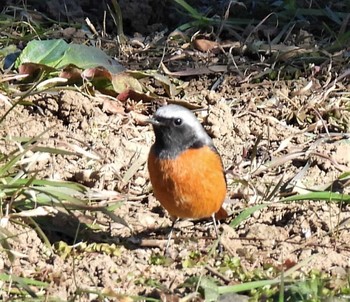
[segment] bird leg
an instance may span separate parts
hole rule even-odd
[[[215,216],[215,212],[214,214],[213,212],[212,217],[213,222],[216,235],[217,241],[218,239],[218,247],[219,253],[222,253],[223,249],[221,243],[221,242],[218,231],[217,224]]]
[[[168,247],[169,249],[171,239],[175,224],[181,219],[177,218],[172,221],[171,229],[169,233],[167,242],[165,250],[165,255],[169,254],[168,253]]]

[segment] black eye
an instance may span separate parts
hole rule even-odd
[[[182,123],[182,119],[180,118],[176,118],[176,120],[175,118],[173,122],[175,126],[180,126]]]

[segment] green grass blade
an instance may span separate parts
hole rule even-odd
[[[346,194],[335,193],[335,192],[324,191],[322,192],[313,192],[305,194],[297,195],[288,197],[281,200],[279,201],[282,202],[287,202],[305,200],[321,200],[325,201],[344,202],[350,202],[350,195]]]
[[[32,187],[33,186],[39,186],[46,187],[44,186],[57,187],[63,187],[69,189],[74,190],[80,193],[84,193],[88,190],[87,189],[86,187],[80,184],[68,181],[64,181],[48,180],[33,179],[31,182]],[[12,185],[8,185],[8,187],[16,187],[26,185],[28,181],[28,179],[24,178],[25,179],[20,179],[16,180],[16,183]],[[10,178],[5,178],[6,182],[9,183]]]
[[[52,246],[48,238],[41,228],[40,227],[35,221],[32,217],[28,217],[28,218],[33,226],[39,237],[41,238],[48,249],[52,250]]]
[[[246,209],[241,212],[230,224],[230,225],[232,228],[236,228],[239,224],[251,216],[254,212],[262,209],[268,206],[268,204],[260,204]]]
[[[281,276],[281,282],[279,292],[279,299],[278,297],[279,302],[284,302],[284,283],[285,279],[284,276],[284,272],[282,269]]]
[[[190,5],[185,1],[183,0],[174,0],[174,1],[190,14],[192,18],[199,19],[200,19],[204,16],[203,15]]]
[[[257,288],[266,286],[271,285],[278,284],[282,281],[278,280],[261,280],[259,281],[254,281],[248,282],[241,284],[226,286],[219,286],[218,289],[219,294],[234,293],[236,293],[251,290]]]
[[[8,237],[3,235],[1,231],[0,234],[0,244],[3,249],[6,253],[11,263],[16,259],[11,251],[11,247],[9,242],[8,239],[7,241]]]
[[[7,274],[5,273],[0,273],[0,280],[4,282],[8,282],[12,280],[16,282],[20,281],[25,284],[29,286],[47,287],[50,285],[46,282],[44,282],[28,278],[25,278]]]

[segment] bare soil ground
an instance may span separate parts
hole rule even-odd
[[[100,97],[89,97],[76,91],[63,90],[58,92],[37,95],[31,100],[42,109],[18,107],[6,118],[0,135],[15,136],[35,136],[48,129],[41,144],[69,149],[69,144],[79,146],[97,158],[64,156],[58,155],[43,159],[38,165],[39,175],[55,179],[74,180],[94,188],[119,191],[124,202],[113,212],[127,221],[133,231],[117,223],[111,223],[110,219],[99,213],[76,218],[81,222],[100,226],[93,234],[86,233],[83,238],[84,242],[115,243],[115,247],[107,252],[83,249],[77,245],[74,253],[62,254],[59,249],[49,250],[34,231],[17,225],[7,225],[18,238],[12,242],[14,251],[19,253],[12,265],[6,258],[1,258],[1,269],[10,269],[14,274],[50,282],[50,294],[66,300],[75,295],[78,288],[92,291],[97,288],[130,295],[151,295],[156,287],[161,292],[170,292],[182,295],[192,289],[182,284],[190,277],[213,275],[223,284],[235,282],[230,268],[215,272],[218,264],[228,258],[239,257],[245,270],[250,271],[261,268],[267,264],[278,267],[292,266],[308,258],[301,270],[319,269],[337,276],[346,274],[349,265],[350,253],[348,244],[350,237],[347,222],[350,216],[348,205],[331,202],[308,201],[288,203],[275,202],[281,197],[274,196],[270,206],[257,212],[233,230],[228,223],[243,209],[266,200],[263,196],[270,186],[275,187],[282,177],[284,185],[303,169],[309,157],[310,165],[296,184],[290,184],[294,191],[331,186],[341,173],[350,169],[349,141],[335,137],[331,139],[319,132],[317,127],[312,131],[304,131],[292,124],[286,124],[281,115],[289,99],[280,97],[281,86],[288,90],[284,82],[259,85],[242,85],[234,87],[230,84],[233,76],[225,75],[224,80],[217,91],[210,91],[213,79],[206,77],[191,80],[183,100],[203,105],[204,109],[199,116],[212,134],[227,169],[228,193],[225,205],[232,217],[221,225],[224,252],[220,255],[209,253],[214,243],[212,227],[207,223],[182,222],[178,226],[168,262],[157,264],[157,255],[162,253],[170,222],[169,218],[152,195],[146,164],[147,152],[153,140],[152,128],[138,125],[131,114],[109,114],[103,110],[104,99]],[[62,241],[73,244],[78,224],[70,221],[71,217],[52,217],[49,236],[53,242]],[[267,168],[258,173],[251,172],[274,158],[306,149],[314,155],[304,153],[273,168]],[[255,162],[248,160],[259,134],[262,138],[257,146]],[[82,301],[93,300],[94,293],[84,295]],[[7,151],[9,146],[1,145],[1,152]],[[1,104],[1,116],[7,107]],[[292,102],[303,102],[298,98],[294,98]]]

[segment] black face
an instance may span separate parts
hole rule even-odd
[[[175,157],[182,152],[190,148],[201,148],[204,144],[197,136],[195,132],[189,125],[184,122],[182,118],[166,118],[156,117],[154,121],[158,122],[153,124],[156,140],[154,146],[156,154],[159,158],[164,159],[169,159]]]

